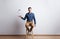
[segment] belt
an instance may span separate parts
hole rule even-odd
[[[29,22],[34,22],[32,21],[26,21]]]

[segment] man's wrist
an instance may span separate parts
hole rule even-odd
[[[24,17],[19,17],[22,19]]]

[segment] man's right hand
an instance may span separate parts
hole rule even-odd
[[[21,18],[22,18],[22,16],[18,16]]]

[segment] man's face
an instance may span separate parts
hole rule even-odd
[[[30,12],[33,10],[31,8],[27,10]]]

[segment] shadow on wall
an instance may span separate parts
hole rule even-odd
[[[14,23],[14,32],[15,34],[19,34],[23,32],[24,32],[24,26],[23,28],[24,24],[23,25],[24,21],[20,21],[22,20],[17,18],[16,19]]]
[[[55,34],[59,34],[60,32],[60,19],[56,19],[56,21],[54,25],[55,27],[54,28],[54,32]]]

